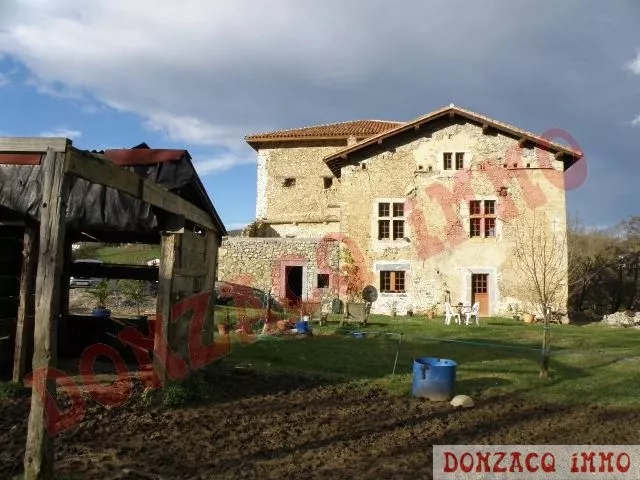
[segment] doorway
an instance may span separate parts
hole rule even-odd
[[[471,298],[472,304],[476,302],[480,302],[479,315],[484,317],[488,316],[490,311],[489,300],[489,293],[488,289],[489,281],[489,274],[472,274],[472,293]]]
[[[298,305],[302,299],[303,289],[303,266],[285,266],[285,291],[286,299],[293,305]]]

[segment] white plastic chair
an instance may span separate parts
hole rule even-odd
[[[479,326],[479,312],[480,304],[479,302],[475,302],[472,307],[470,311],[465,312],[466,321],[466,325],[469,325],[472,318],[475,317],[476,325]]]
[[[461,323],[461,318],[460,313],[456,311],[454,312],[449,302],[445,302],[445,325],[450,325],[451,319],[452,317],[456,317],[456,323],[459,324]]]

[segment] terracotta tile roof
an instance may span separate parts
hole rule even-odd
[[[577,159],[582,158],[583,152],[559,143],[554,142],[535,134],[463,108],[457,107],[452,104],[446,107],[436,110],[407,123],[400,124],[389,130],[377,134],[338,151],[324,158],[325,162],[335,175],[339,175],[340,165],[348,155],[374,143],[412,129],[418,126],[450,114],[458,115],[463,117],[492,127],[496,129],[525,139],[537,145],[544,146],[553,150],[571,155]]]
[[[348,121],[317,125],[298,128],[260,133],[247,136],[245,139],[249,144],[262,141],[311,139],[318,139],[347,138],[351,137],[366,138],[384,132],[402,125],[402,122],[378,120],[354,120]]]

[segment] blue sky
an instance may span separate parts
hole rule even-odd
[[[153,148],[188,148],[227,229],[251,222],[255,214],[255,155],[242,138],[254,132],[360,118],[407,120],[452,103],[537,133],[559,127],[574,136],[585,153],[589,175],[584,185],[568,194],[569,210],[590,225],[607,226],[639,211],[637,188],[640,171],[638,149],[640,127],[640,1],[542,0],[468,2],[449,0],[386,2],[382,0],[299,2],[292,0],[253,1],[164,0],[4,0],[0,5],[0,133],[6,136],[59,135],[71,137],[77,147],[91,149],[131,147],[145,140]]]

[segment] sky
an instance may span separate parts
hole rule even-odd
[[[630,215],[640,213],[638,140],[640,136],[640,1],[630,0],[607,2],[596,0],[485,0],[481,2],[454,0],[308,0],[181,0],[0,0],[0,136],[67,136],[77,147],[89,149],[128,148],[145,141],[153,148],[187,148],[227,229],[240,228],[255,217],[256,153],[243,141],[246,134],[361,118],[407,121],[451,103],[539,134],[556,127],[570,134],[585,154],[587,180],[567,193],[569,212],[590,226],[607,227]]]

